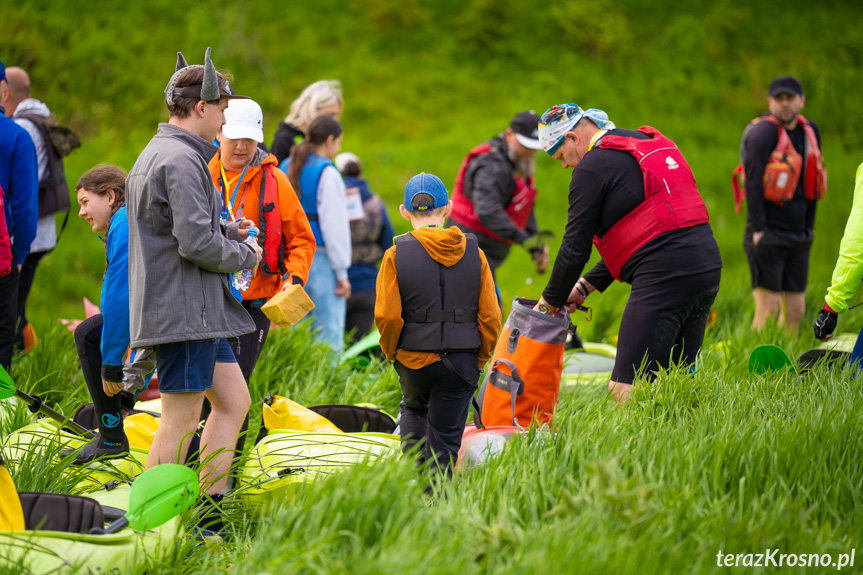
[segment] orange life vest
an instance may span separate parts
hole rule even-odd
[[[744,133],[744,144],[741,148],[745,149],[745,139],[751,127],[763,121],[769,121],[776,126],[778,133],[778,142],[769,159],[764,171],[763,180],[764,199],[782,206],[793,198],[800,178],[801,169],[805,170],[804,192],[807,200],[820,200],[825,196],[827,189],[827,173],[814,130],[808,120],[803,115],[798,115],[798,121],[802,126],[806,135],[805,157],[800,155],[794,147],[783,124],[773,114],[754,118]],[[736,205],[735,211],[739,214],[745,195],[745,168],[741,157],[741,162],[732,174],[732,184]]]

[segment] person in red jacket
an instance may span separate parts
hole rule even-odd
[[[710,308],[718,292],[722,265],[719,250],[708,222],[708,215],[690,168],[677,146],[655,129],[644,125],[637,131],[617,129],[603,110],[584,110],[574,104],[565,104],[547,109],[539,124],[539,137],[546,152],[566,169],[573,168],[569,197],[568,223],[550,278],[536,309],[549,314],[566,305],[581,305],[591,291],[603,291],[616,279],[633,285],[621,322],[616,359],[609,388],[615,400],[622,404],[630,394],[632,383],[646,358],[645,373],[649,378],[657,368],[668,368],[670,360],[686,365],[693,364],[702,342]],[[590,256],[592,242],[603,258],[589,273],[579,277]]]
[[[543,240],[544,234],[538,231],[534,208],[537,192],[534,180],[535,156],[540,146],[537,136],[538,115],[531,110],[521,112],[514,116],[506,130],[487,142],[472,149],[465,158],[457,174],[452,196],[453,210],[446,223],[476,236],[480,247],[486,255],[493,276],[508,255],[512,244],[520,244],[531,253],[537,272],[544,273],[548,264],[548,249]]]

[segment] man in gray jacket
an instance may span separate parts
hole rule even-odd
[[[220,221],[220,199],[207,165],[217,150],[211,143],[225,120],[223,111],[234,96],[224,75],[216,72],[207,49],[204,65],[189,66],[179,53],[177,68],[165,91],[170,122],[160,124],[156,134],[138,158],[126,181],[126,203],[129,222],[130,328],[132,348],[154,348],[163,403],[161,423],[148,456],[147,469],[161,463],[177,462],[177,453],[185,453],[198,423],[205,395],[213,407],[202,434],[200,460],[206,463],[201,471],[202,491],[220,498],[240,428],[251,401],[243,376],[225,339],[252,332],[256,325],[230,291],[227,274],[258,265],[261,251],[256,243],[242,243],[252,222],[247,220],[226,225]]]

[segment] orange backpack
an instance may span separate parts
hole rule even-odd
[[[752,127],[763,121],[769,121],[777,127],[778,141],[765,167],[763,179],[764,198],[781,206],[793,198],[804,162],[804,157],[797,152],[780,121],[771,114],[753,119],[744,131],[741,143],[741,162],[735,169],[732,175],[732,185],[736,204],[735,213],[739,213],[745,196],[745,171],[746,139]],[[813,128],[805,117],[798,115],[798,120],[803,127],[806,135],[805,157],[806,177],[804,185],[807,200],[820,200],[825,196],[827,188],[827,174]]]
[[[526,427],[534,421],[538,424],[550,424],[557,403],[564,360],[564,348],[567,334],[573,327],[565,307],[552,314],[544,314],[533,310],[537,300],[529,300],[516,297],[499,338],[491,360],[491,367],[480,388],[477,402],[479,413],[474,412],[474,419],[478,427],[500,425]]]

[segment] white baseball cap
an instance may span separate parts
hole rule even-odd
[[[264,136],[262,127],[263,115],[260,105],[250,99],[240,100],[231,100],[225,112],[226,124],[222,126],[222,132],[228,139],[251,139],[260,143],[264,142]]]

